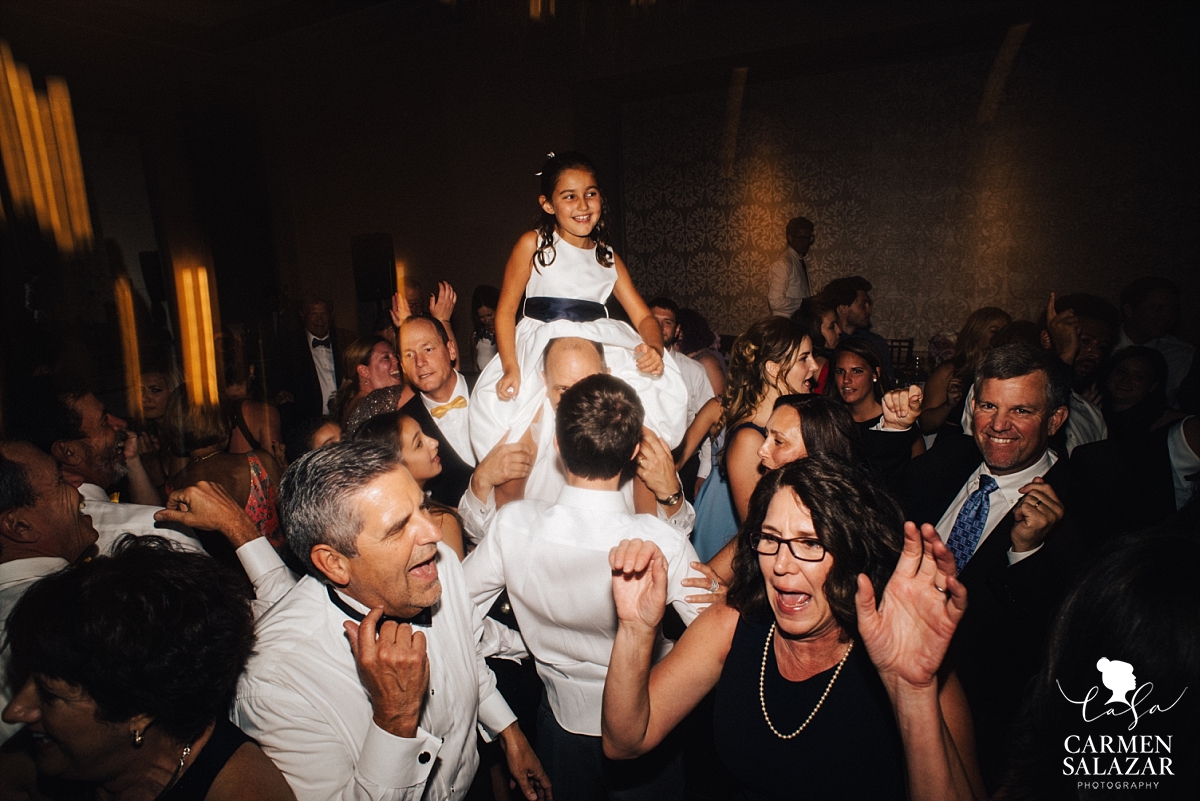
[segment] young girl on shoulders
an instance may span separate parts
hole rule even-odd
[[[674,446],[683,436],[686,392],[676,365],[664,352],[660,329],[634,285],[622,260],[608,244],[605,204],[594,169],[587,157],[576,152],[552,155],[542,170],[537,227],[521,236],[508,259],[495,318],[497,356],[483,369],[471,405],[471,437],[476,454],[485,454],[509,430],[514,440],[529,427],[546,396],[540,356],[551,339],[567,336],[580,337],[603,344],[608,370],[632,385],[645,406],[647,425]],[[614,294],[634,325],[610,319],[604,303]],[[518,310],[524,315],[518,324]]]

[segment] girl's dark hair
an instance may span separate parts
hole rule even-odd
[[[386,446],[394,450],[397,457],[403,463],[400,439],[400,431],[403,420],[409,416],[398,410],[393,410],[372,417],[362,424],[350,438],[355,441],[370,441]]]
[[[762,619],[771,615],[758,555],[749,544],[750,534],[761,530],[770,503],[778,492],[791,490],[810,511],[817,536],[826,548],[826,558],[833,561],[823,589],[835,620],[849,637],[858,637],[855,600],[858,573],[867,574],[879,600],[900,556],[903,539],[903,514],[898,504],[869,471],[834,454],[822,453],[788,464],[763,476],[752,495],[746,521],[739,532],[733,564],[733,579],[726,597],[727,603],[745,616]]]
[[[329,416],[316,416],[305,420],[290,430],[285,440],[286,455],[289,464],[297,460],[302,456],[314,449],[313,444],[314,437],[320,428],[330,423],[338,424],[336,420]]]
[[[107,558],[102,556],[39,580],[22,596],[8,620],[7,640],[20,681],[35,673],[79,686],[97,703],[99,719],[119,723],[142,713],[150,716],[154,725],[176,740],[190,743],[219,716],[226,716],[240,675],[255,643],[253,615],[244,579],[208,555],[180,551],[162,537],[125,535]]]
[[[574,169],[590,172],[598,185],[598,179],[595,167],[586,155],[576,152],[565,152],[560,154],[552,154],[541,170],[541,195],[548,200],[553,200],[555,190],[563,172]],[[534,256],[534,269],[544,268],[553,263],[556,255],[553,240],[556,224],[555,216],[546,212],[540,205],[534,228],[538,231],[538,246]],[[605,267],[614,267],[614,259],[608,236],[607,215],[607,203],[601,189],[601,214],[589,237],[596,243],[595,253],[598,263]]]
[[[1014,747],[1005,782],[1007,799],[1045,799],[1111,797],[1078,791],[1076,778],[1063,776],[1063,742],[1068,735],[1131,737],[1129,715],[1103,715],[1082,725],[1080,708],[1063,697],[1081,701],[1094,686],[1103,694],[1092,703],[1089,718],[1102,708],[1109,692],[1102,686],[1097,664],[1101,658],[1126,662],[1134,667],[1138,687],[1155,686],[1143,706],[1159,703],[1165,709],[1188,687],[1176,707],[1146,720],[1133,734],[1141,734],[1147,725],[1151,734],[1172,734],[1177,742],[1194,744],[1200,734],[1195,688],[1200,684],[1200,608],[1194,600],[1195,566],[1200,559],[1200,546],[1195,537],[1195,521],[1181,514],[1155,531],[1124,536],[1103,547],[1052,618],[1047,657],[1027,696],[1014,730]]]
[[[873,393],[876,401],[881,401],[884,394],[892,388],[887,373],[883,368],[881,355],[869,342],[851,337],[840,341],[830,357],[829,377],[825,386],[825,394],[837,401],[843,402],[835,376],[839,358],[842,353],[849,353],[857,356],[867,363],[877,380],[872,383]]]
[[[846,406],[822,395],[804,394],[791,394],[781,396],[775,401],[774,408],[779,409],[782,405],[795,409],[800,419],[800,426],[805,448],[809,456],[821,453],[834,454],[851,463],[865,467],[869,462],[863,449],[862,434]]]

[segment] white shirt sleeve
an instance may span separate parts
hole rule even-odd
[[[284,563],[266,537],[260,537],[241,546],[235,552],[254,588],[256,597],[252,604],[255,621],[288,592],[297,582],[296,578]]]
[[[255,739],[285,776],[298,799],[333,799],[337,801],[417,801],[422,798],[429,775],[437,759],[442,740],[421,728],[413,738],[396,737],[371,722],[357,759],[347,750],[345,741],[300,693],[274,687],[268,695],[239,698],[231,718],[242,730]]]
[[[474,494],[469,485],[461,499],[457,510],[462,520],[464,532],[473,547],[478,545],[488,530],[496,511],[495,490],[490,491],[486,502],[481,502]]]
[[[768,303],[770,312],[775,315],[789,316],[787,292],[789,285],[789,265],[781,256],[769,266]]]

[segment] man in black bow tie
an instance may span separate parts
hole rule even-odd
[[[302,324],[300,332],[287,337],[281,348],[282,353],[278,367],[276,403],[280,406],[281,421],[284,429],[310,418],[327,414],[329,398],[336,392],[341,376],[339,361],[343,350],[354,338],[353,333],[333,327],[328,304],[321,300],[310,300],[303,305],[300,316]]]
[[[310,573],[257,623],[257,649],[239,683],[233,719],[257,740],[282,771],[299,799],[405,798],[460,799],[466,796],[477,767],[476,723],[489,739],[498,738],[514,777],[528,799],[548,798],[549,782],[483,660],[483,613],[470,603],[458,557],[442,543],[440,529],[422,508],[423,494],[391,448],[367,442],[341,442],[309,453],[292,465],[282,481],[280,511],[290,546]]]

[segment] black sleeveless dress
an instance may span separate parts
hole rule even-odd
[[[820,710],[802,733],[789,741],[777,737],[768,727],[761,710],[758,692],[762,655],[771,621],[748,621],[743,617],[739,621],[715,694],[714,731],[718,752],[741,786],[737,798],[746,801],[817,801],[824,799],[881,801],[906,798],[906,778],[903,748],[888,696],[863,645],[857,642]],[[787,734],[795,731],[815,708],[836,667],[801,682],[789,682],[780,675],[773,646],[768,657],[764,683],[766,706],[776,729]]]
[[[219,717],[216,722],[211,736],[195,761],[173,786],[160,796],[157,801],[204,801],[215,779],[235,752],[247,742],[256,742],[228,719]]]

